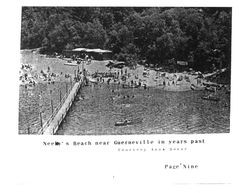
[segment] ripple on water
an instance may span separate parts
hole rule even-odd
[[[187,91],[185,92],[169,92],[158,89],[145,90],[140,88],[138,89],[125,89],[117,90],[117,86],[104,84],[94,89],[91,87],[84,87],[80,90],[79,95],[84,96],[84,100],[77,101],[70,112],[67,117],[67,122],[63,123],[58,132],[58,134],[91,135],[103,135],[107,134],[111,135],[116,134],[153,134],[176,133],[184,133],[188,134],[195,133],[221,133],[229,131],[229,108],[222,108],[221,104],[204,101],[200,98],[206,93],[202,92]],[[138,124],[118,127],[114,126],[114,122],[126,119],[133,119],[136,118],[143,118],[142,122]],[[115,89],[115,92],[111,92]]]
[[[101,85],[95,86],[93,85],[89,87],[83,87],[78,94],[85,100],[80,100],[75,102],[69,112],[65,120],[61,125],[58,134],[71,135],[103,135],[108,134],[112,135],[119,134],[154,134],[177,133],[225,133],[229,132],[230,120],[230,95],[222,94],[220,102],[203,101],[200,96],[207,95],[206,91],[198,92],[193,91],[181,92],[170,92],[158,89],[153,89],[145,90],[141,88],[137,89],[121,89],[116,85]],[[55,107],[59,102],[59,89],[62,89],[62,95],[66,93],[65,82],[59,82],[52,85],[39,83],[33,88],[24,89],[24,87],[20,86],[19,105],[19,133],[27,133],[27,127],[31,133],[36,133],[40,127],[40,121],[39,114],[41,111],[43,121],[48,119],[51,113],[51,98]],[[63,65],[64,61],[56,58],[52,59],[37,55],[30,54],[22,58],[22,63],[28,63],[32,65],[37,72],[47,69],[50,66],[54,73],[66,72],[74,75],[74,68]],[[126,119],[143,118],[142,123],[133,125],[120,127],[114,127],[114,122]],[[54,91],[50,96],[50,90]]]

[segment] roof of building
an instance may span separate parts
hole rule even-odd
[[[100,49],[99,48],[95,49],[81,48],[76,48],[71,51],[84,52],[88,52],[103,53],[110,53],[113,51]]]

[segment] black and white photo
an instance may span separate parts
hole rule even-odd
[[[19,134],[86,135],[126,135],[149,134],[197,134],[230,133],[231,54],[232,7],[226,7],[32,7],[22,6],[21,35],[21,61],[19,75]]]

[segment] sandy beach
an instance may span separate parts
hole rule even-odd
[[[115,79],[111,78],[108,83],[117,83],[132,86],[138,85],[142,86],[158,88],[163,89],[167,91],[186,91],[191,90],[192,86],[198,89],[205,88],[204,83],[208,84],[212,83],[205,79],[206,75],[202,75],[197,72],[187,73],[189,72],[170,73],[161,71],[157,71],[137,64],[134,68],[130,68],[125,66],[122,68],[110,68],[106,65],[112,60],[107,60],[103,61],[93,60],[89,63],[82,61],[79,65],[72,66],[64,65],[68,62],[66,58],[47,58],[46,55],[35,54],[42,59],[44,64],[39,66],[33,61],[27,61],[26,60],[27,64],[22,64],[22,68],[20,71],[20,83],[24,85],[33,85],[40,82],[44,83],[50,83],[66,81],[72,81],[75,75],[76,71],[81,70],[84,68],[87,72],[89,76],[93,76],[95,74],[107,73],[115,74]],[[109,78],[102,77],[103,82],[107,81]]]
[[[210,82],[205,80],[205,79],[200,77],[199,73],[193,74],[185,72],[176,73],[172,73],[157,71],[145,67],[141,65],[137,65],[134,69],[127,67],[126,66],[120,69],[116,68],[109,68],[105,66],[109,63],[109,60],[105,61],[98,61],[94,60],[88,65],[84,65],[84,67],[90,75],[92,75],[97,72],[98,73],[110,73],[115,74],[118,76],[116,80],[111,79],[110,83],[116,83],[128,85],[133,86],[131,85],[136,85],[140,84],[142,86],[146,85],[148,87],[160,88],[169,91],[186,91],[191,90],[192,85],[198,88],[205,88],[203,82],[209,84]],[[125,76],[125,80],[123,79]],[[107,78],[103,80],[107,80]]]
[[[142,133],[149,132],[148,128],[156,128],[151,132],[170,133],[176,133],[178,129],[182,132],[195,132],[199,133],[208,132],[224,132],[228,127],[227,123],[228,105],[228,96],[222,89],[217,92],[221,94],[220,103],[211,103],[200,98],[211,93],[204,89],[207,83],[204,78],[196,79],[202,76],[197,73],[175,73],[161,72],[138,65],[133,68],[126,67],[120,68],[111,68],[107,67],[109,60],[103,61],[93,60],[90,62],[83,62],[77,66],[71,65],[65,65],[68,59],[64,58],[51,57],[34,53],[24,53],[20,64],[24,65],[20,79],[21,84],[20,88],[19,125],[19,133],[22,134],[29,132],[29,134],[36,134],[39,128],[40,122],[39,112],[41,114],[43,122],[47,120],[51,114],[51,102],[55,109],[61,99],[74,83],[75,73],[83,67],[87,73],[87,77],[93,82],[81,89],[78,98],[73,106],[72,111],[63,124],[63,129],[58,133],[89,134],[96,132],[94,128],[100,128],[99,134],[112,133],[116,134],[120,132],[122,134],[137,132],[139,130],[133,130],[134,126],[130,126],[130,131],[125,126],[124,130],[117,130],[114,124],[117,121],[137,117],[144,120],[141,124],[135,126],[142,129]],[[210,108],[211,104],[223,110],[222,116],[215,114],[221,111],[214,111]],[[214,123],[218,123],[222,128],[214,131]],[[98,121],[93,121],[92,116],[98,117]],[[209,120],[202,115],[205,111]],[[192,87],[196,92],[190,91]],[[221,116],[221,120],[216,119]],[[182,117],[179,122],[180,115]]]

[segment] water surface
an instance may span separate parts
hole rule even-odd
[[[119,134],[123,135],[132,134],[151,134],[180,133],[190,134],[191,133],[225,133],[229,132],[229,116],[230,112],[229,103],[229,96],[225,94],[221,93],[221,100],[218,102],[201,100],[201,97],[209,93],[198,91],[172,92],[151,88],[145,91],[143,88],[131,89],[122,89],[115,85],[100,84],[96,86],[92,85],[88,87],[82,87],[78,95],[84,99],[75,102],[57,133],[65,135],[108,135]],[[115,122],[124,120],[127,119],[142,119],[142,123],[125,126],[115,126]]]
[[[104,84],[92,85],[81,88],[78,97],[84,99],[75,101],[73,105],[57,133],[59,135],[86,135],[149,134],[168,134],[172,133],[179,134],[183,133],[187,134],[202,133],[228,133],[230,125],[230,95],[226,94],[223,90],[219,91],[220,101],[216,102],[202,100],[201,97],[210,94],[206,91],[196,91],[174,92],[153,88],[146,90],[142,88],[130,89],[123,89],[118,86],[113,84],[110,85]],[[65,61],[57,58],[48,58],[42,55],[35,54],[28,52],[22,52],[21,63],[32,64],[34,73],[38,73],[42,70],[46,70],[48,67],[56,74],[62,74],[54,84],[49,84],[45,82],[40,82],[32,87],[25,88],[24,86],[20,86],[19,93],[19,134],[25,134],[28,132],[35,135],[41,127],[41,117],[43,123],[47,120],[51,114],[51,100],[55,108],[59,103],[60,97],[60,90],[62,96],[66,94],[66,88],[69,88],[70,81],[64,78],[64,74],[73,74],[77,67],[68,66],[64,65]],[[107,70],[103,62],[95,62],[95,64],[86,67],[90,73]],[[125,119],[138,119],[143,121],[133,125],[116,127],[114,123]]]

